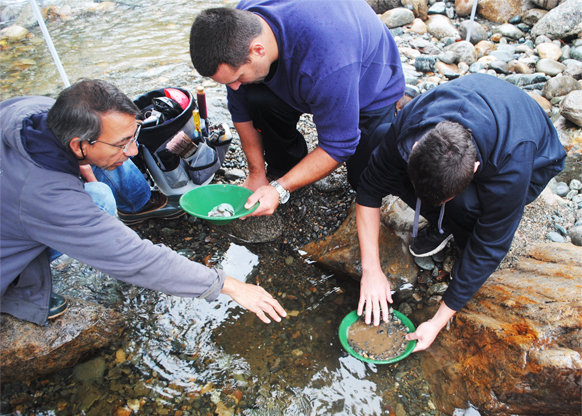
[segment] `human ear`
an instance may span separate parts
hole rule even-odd
[[[250,50],[251,54],[254,54],[260,57],[262,57],[266,56],[266,50],[263,44],[259,43],[260,42],[256,42],[252,44]]]
[[[81,160],[85,159],[85,155],[83,151],[82,146],[84,145],[84,141],[81,141],[79,137],[75,137],[69,142],[69,146],[77,158],[77,159]]]

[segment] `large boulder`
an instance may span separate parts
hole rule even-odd
[[[62,316],[52,321],[46,326],[41,326],[20,320],[6,314],[0,314],[0,331],[2,335],[0,342],[0,350],[1,384],[33,380],[62,369],[74,366],[78,361],[93,351],[105,347],[120,336],[125,324],[124,318],[119,314],[98,304],[76,298],[69,298],[69,308]]]
[[[582,31],[582,0],[567,0],[549,12],[540,19],[531,30],[531,35],[536,36],[544,35],[554,39],[561,39],[570,36],[578,36]]]
[[[380,255],[382,268],[388,277],[392,288],[397,291],[405,284],[415,283],[418,269],[408,248],[412,223],[414,212],[403,202],[398,198],[388,197],[383,200],[379,241],[380,243]],[[302,248],[310,259],[316,261],[319,266],[343,275],[359,280],[362,273],[360,251],[355,218],[355,203],[350,209],[348,216],[344,222],[334,234],[323,240],[310,243]]]
[[[422,368],[434,394],[439,410],[451,415],[456,408],[464,408],[469,401],[483,413],[493,415],[555,415],[578,414],[581,404],[580,376],[582,369],[582,248],[569,244],[551,243],[536,246],[529,251],[528,256],[520,259],[514,269],[505,269],[494,273],[468,304],[456,314],[448,330],[443,330],[429,349],[422,356]]]

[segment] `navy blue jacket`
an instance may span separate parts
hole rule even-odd
[[[372,155],[369,165],[362,175],[357,194],[357,204],[370,207],[379,207],[383,197],[389,194],[398,196],[413,208],[416,196],[407,172],[407,161],[413,144],[438,123],[447,120],[456,122],[471,130],[478,151],[477,160],[480,164],[469,188],[446,204],[445,210],[452,204],[471,195],[472,201],[463,203],[464,215],[476,217],[473,229],[462,255],[453,268],[453,280],[442,298],[451,309],[460,310],[495,270],[507,253],[522,216],[524,207],[538,196],[551,178],[563,169],[566,153],[551,122],[539,105],[522,90],[502,80],[483,74],[471,74],[441,85],[423,94],[412,101],[400,112],[386,133],[382,142]]]

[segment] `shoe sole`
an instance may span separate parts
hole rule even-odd
[[[450,235],[441,242],[441,244],[431,251],[426,253],[418,254],[416,254],[413,250],[411,246],[409,246],[409,250],[412,255],[416,257],[428,257],[439,252],[443,249],[444,249],[447,243],[454,237],[451,233]]]
[[[52,320],[64,314],[68,309],[68,301],[65,309],[51,316],[48,316],[47,320]]]
[[[119,218],[125,225],[133,225],[138,224],[150,219],[162,219],[166,220],[175,219],[180,217],[186,214],[186,212],[185,211],[181,211],[174,214],[166,216],[154,216],[156,215],[149,216],[142,218],[130,220]]]

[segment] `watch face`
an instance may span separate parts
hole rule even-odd
[[[285,190],[283,195],[280,196],[280,202],[281,204],[285,204],[289,199],[290,198],[290,194],[289,192]]]

